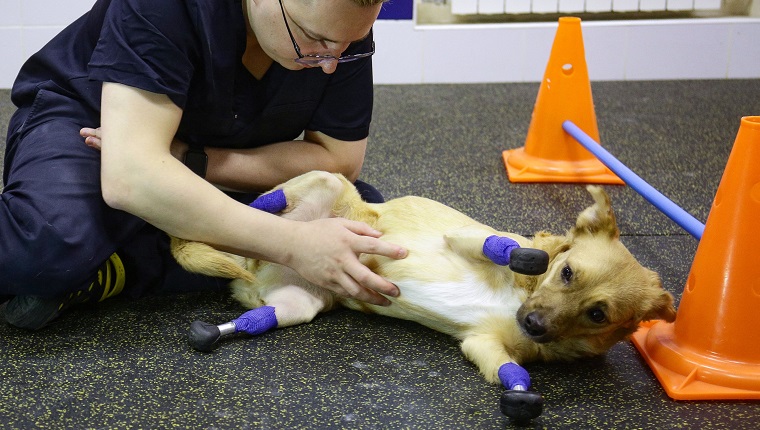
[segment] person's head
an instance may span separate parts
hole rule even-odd
[[[376,19],[385,0],[245,0],[251,26],[258,42],[265,53],[284,67],[293,70],[309,67],[321,67],[325,73],[332,73],[338,65],[337,61],[323,61],[317,64],[303,64],[294,60],[304,56],[308,62],[310,56],[323,56],[340,57],[350,43],[360,40],[368,35]],[[300,55],[296,51],[294,44],[298,47]]]

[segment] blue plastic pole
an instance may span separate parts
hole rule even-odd
[[[563,122],[562,126],[565,131],[600,160],[606,166],[617,175],[628,185],[676,223],[697,239],[701,239],[705,226],[695,218],[662,194],[618,160],[572,122],[568,120]]]

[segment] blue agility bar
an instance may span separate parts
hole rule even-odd
[[[613,156],[572,122],[568,120],[562,123],[563,130],[571,136],[594,155],[606,166],[621,178],[624,182],[690,234],[700,240],[706,226],[655,189]]]

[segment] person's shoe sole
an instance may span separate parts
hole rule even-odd
[[[61,301],[53,299],[44,299],[34,296],[16,296],[5,304],[5,318],[8,323],[16,327],[31,330],[37,330],[43,327],[60,315],[60,309]]]

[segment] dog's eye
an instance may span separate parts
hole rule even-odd
[[[568,264],[561,269],[561,273],[560,274],[562,279],[565,284],[568,284],[572,279],[573,275],[573,271]]]
[[[606,321],[606,316],[603,310],[602,310],[598,308],[593,308],[586,312],[589,318],[589,319],[595,323],[600,324]]]

